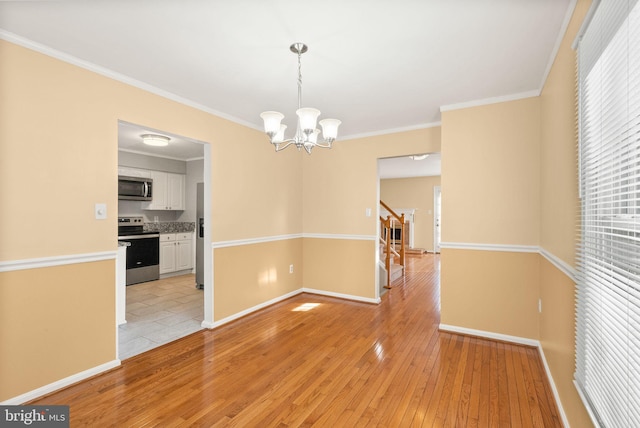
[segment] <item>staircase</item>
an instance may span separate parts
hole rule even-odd
[[[390,213],[386,218],[380,217],[381,224],[379,241],[380,249],[380,269],[383,274],[380,277],[384,287],[388,289],[394,281],[400,278],[404,275],[405,256],[405,248],[406,246],[404,229],[405,225],[404,214],[398,215],[387,205],[383,201],[379,201],[381,205]],[[399,240],[396,239],[396,230],[400,229]]]
[[[399,264],[399,256],[392,251],[390,256],[389,267],[389,277],[388,284],[393,283],[396,279],[401,278],[404,274],[404,266],[401,264]],[[381,244],[380,247],[380,261],[386,272],[386,265],[385,261],[386,257],[385,246]]]

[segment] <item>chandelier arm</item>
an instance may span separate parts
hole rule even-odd
[[[277,152],[278,152],[285,149],[291,145],[296,143],[294,139],[289,139],[280,143],[274,144],[276,151]]]
[[[326,140],[321,142],[317,142],[314,144],[316,147],[327,148],[332,148],[332,141],[331,141]]]

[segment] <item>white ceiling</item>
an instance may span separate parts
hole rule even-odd
[[[419,160],[415,160],[410,156],[379,159],[378,166],[379,176],[381,179],[394,178],[402,178],[426,176],[437,176],[441,175],[441,160],[440,153],[432,153],[425,159]]]
[[[135,153],[144,154],[185,161],[190,160],[200,159],[204,157],[204,149],[203,144],[181,136],[169,133],[165,131],[148,128],[138,125],[120,121],[118,128],[118,146],[120,150]],[[141,137],[144,134],[159,134],[170,138],[169,145],[164,147],[148,146],[143,143]]]
[[[297,59],[288,47],[297,40],[306,43],[310,50],[302,56],[303,105],[319,108],[322,118],[333,117],[342,120],[338,139],[426,127],[440,122],[440,108],[538,94],[576,0],[181,0],[88,0],[82,1],[0,1],[0,38],[18,43],[254,128],[261,129],[260,113],[269,109],[283,112],[290,130],[297,105]]]

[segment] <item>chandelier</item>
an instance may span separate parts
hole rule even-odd
[[[287,126],[280,123],[284,117],[282,113],[271,111],[267,111],[260,114],[264,122],[265,133],[269,136],[270,142],[274,145],[276,152],[284,149],[291,145],[295,145],[299,151],[303,147],[309,155],[314,147],[331,148],[332,143],[337,137],[337,130],[342,121],[335,119],[325,119],[318,122],[322,128],[323,140],[318,141],[318,136],[320,132],[316,127],[316,121],[321,112],[314,108],[302,108],[302,86],[301,63],[301,55],[308,50],[307,45],[298,42],[291,45],[290,50],[298,56],[298,108],[296,112],[298,117],[296,133],[293,138],[285,139],[284,134]]]

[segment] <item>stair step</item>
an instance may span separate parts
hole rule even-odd
[[[426,250],[422,248],[406,248],[405,250],[405,254],[418,254],[418,255],[426,253]]]
[[[390,282],[392,283],[397,279],[402,277],[404,273],[404,268],[402,265],[394,264],[390,266]]]

